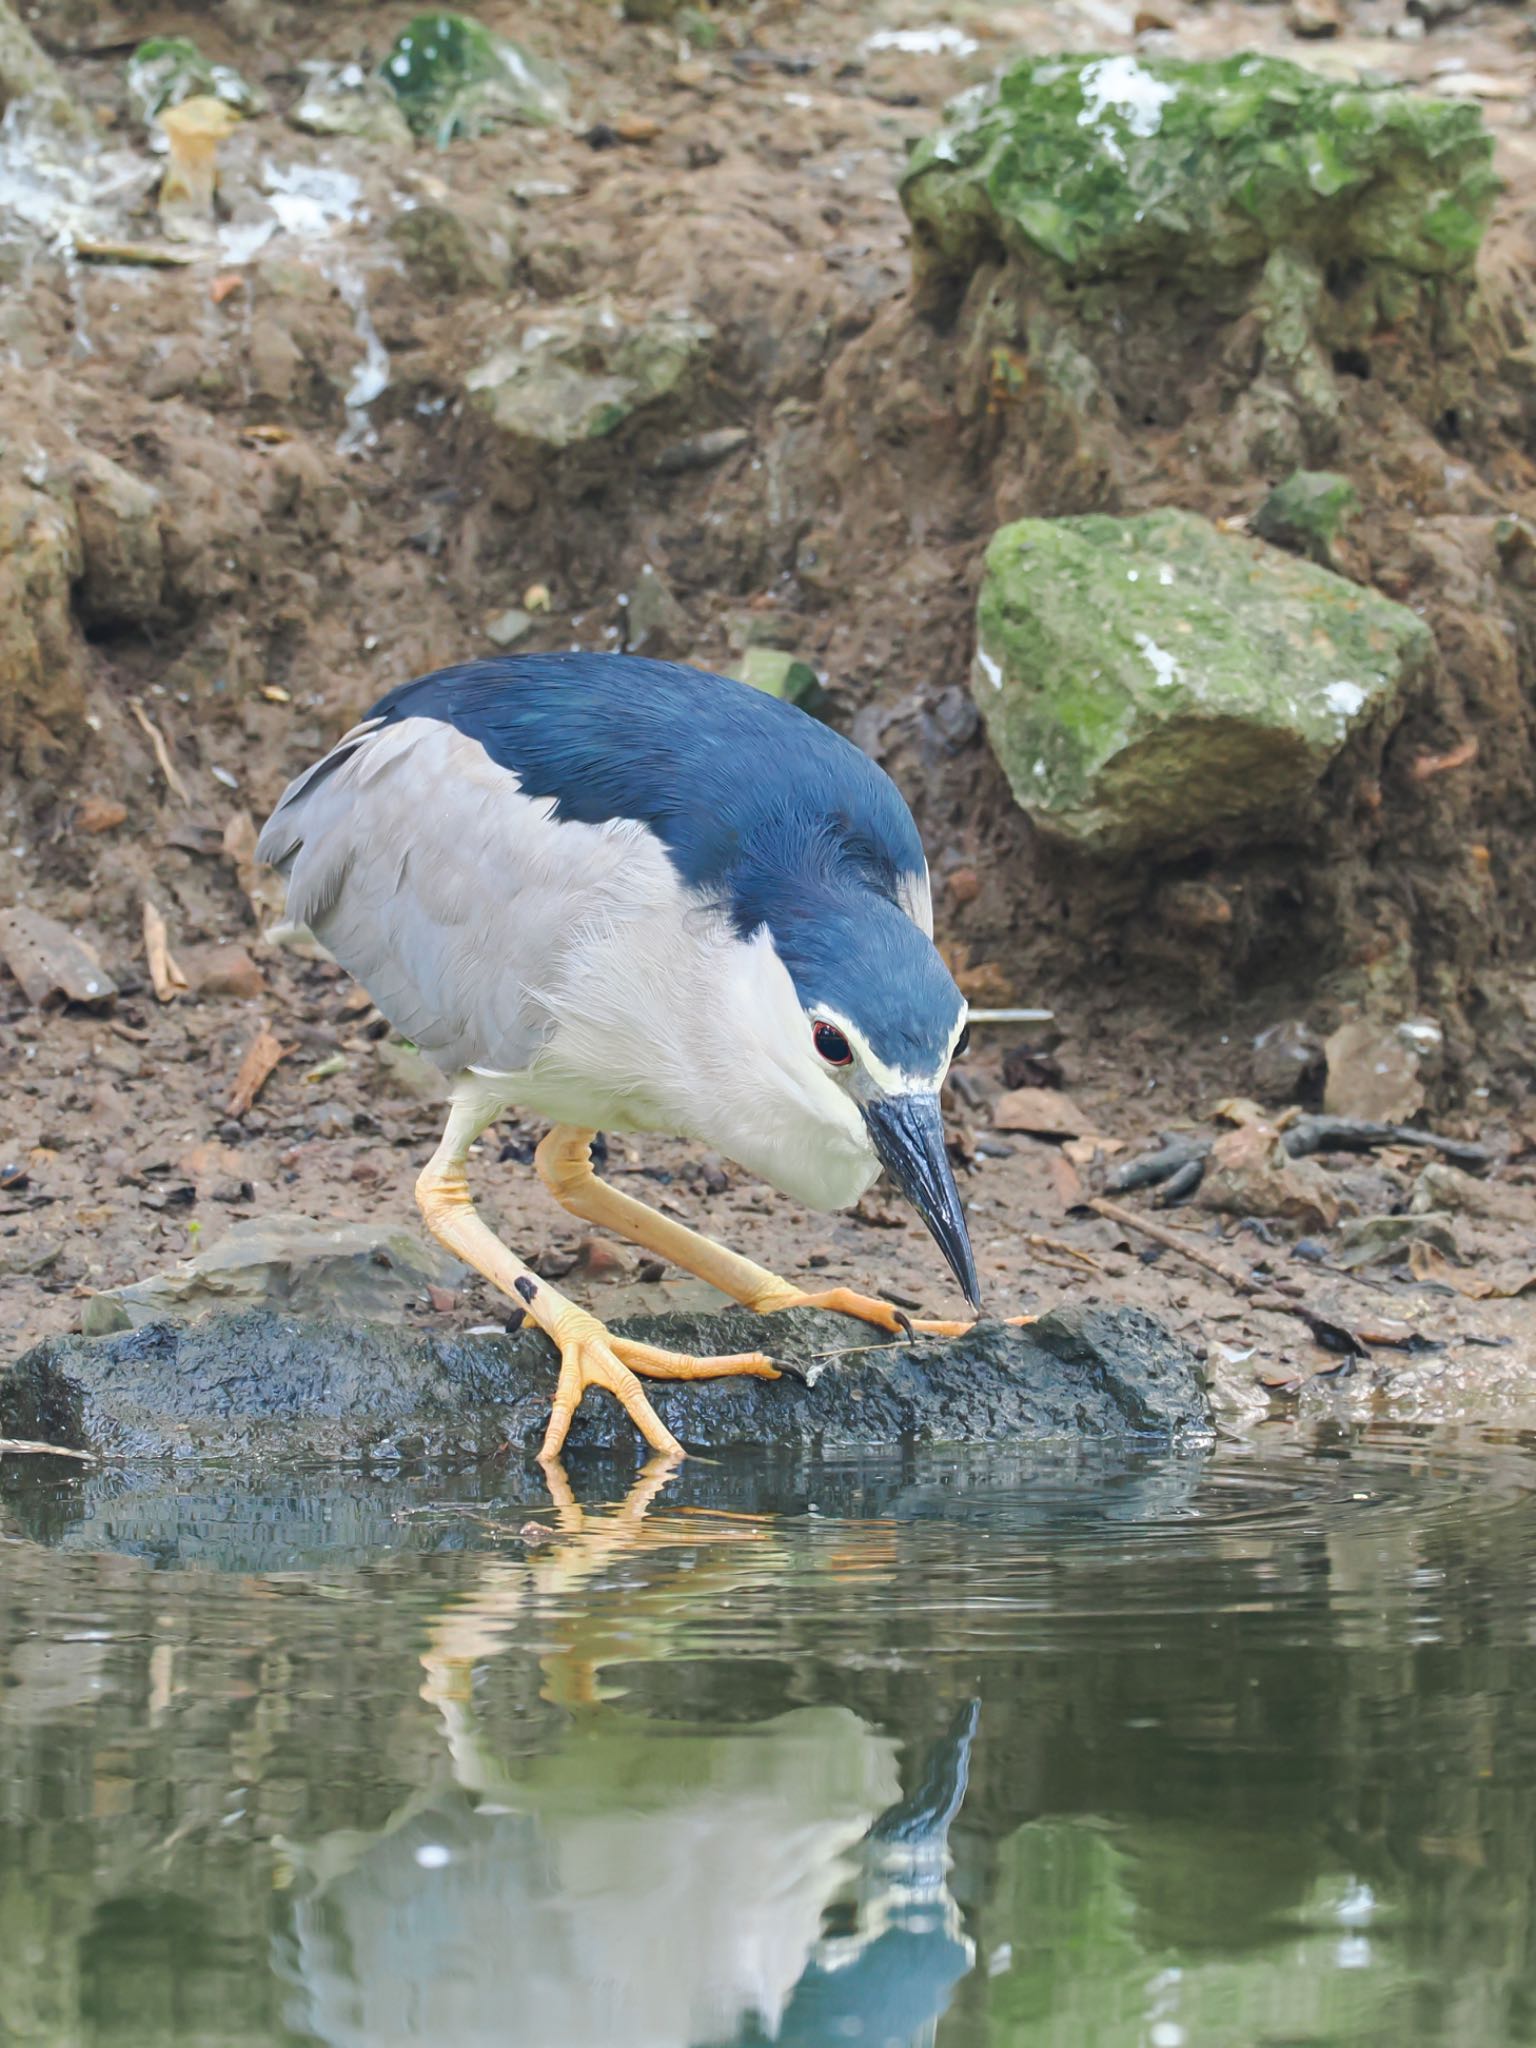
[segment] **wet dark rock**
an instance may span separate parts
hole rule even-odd
[[[648,562],[639,569],[625,606],[626,652],[662,658],[676,658],[688,654],[693,638],[687,615],[665,578]]]
[[[1254,1038],[1249,1082],[1261,1101],[1276,1105],[1320,1096],[1325,1057],[1320,1041],[1303,1021],[1289,1018],[1266,1028]]]
[[[556,1378],[555,1349],[541,1334],[432,1335],[391,1327],[249,1309],[188,1324],[158,1323],[96,1339],[59,1336],[32,1349],[0,1383],[0,1433],[88,1448],[110,1457],[459,1462],[538,1448]],[[672,1349],[732,1353],[770,1341],[775,1355],[815,1381],[737,1379],[651,1387],[659,1414],[690,1449],[713,1452],[752,1446],[822,1454],[926,1442],[1012,1442],[1084,1439],[1183,1441],[1207,1435],[1211,1418],[1199,1368],[1190,1350],[1140,1309],[1059,1309],[1027,1329],[985,1323],[955,1342],[883,1340],[869,1326],[822,1312],[791,1310],[766,1321],[745,1311],[630,1319],[618,1331]],[[577,1414],[569,1449],[635,1451],[633,1426],[612,1402],[593,1395]]]
[[[342,1224],[282,1213],[248,1219],[232,1226],[208,1249],[166,1271],[91,1297],[82,1309],[82,1329],[88,1337],[203,1315],[212,1309],[259,1304],[315,1317],[389,1318],[424,1300],[429,1285],[451,1286],[463,1277],[463,1267],[409,1229],[369,1223]],[[321,1110],[313,1127],[325,1133]]]

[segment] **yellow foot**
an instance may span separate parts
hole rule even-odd
[[[974,1326],[974,1321],[961,1321],[912,1318],[891,1303],[841,1287],[821,1291],[793,1290],[786,1299],[777,1300],[768,1305],[770,1313],[789,1307],[806,1307],[826,1310],[861,1319],[894,1334],[916,1334],[947,1338],[962,1336]],[[1010,1325],[1025,1325],[1035,1320],[1034,1316],[1017,1316],[1005,1319]]]
[[[561,1351],[561,1368],[549,1423],[539,1456],[545,1464],[558,1459],[574,1415],[589,1387],[601,1387],[618,1401],[653,1450],[673,1459],[684,1455],[682,1447],[663,1424],[641,1386],[637,1375],[658,1379],[694,1380],[723,1376],[779,1377],[779,1370],[764,1353],[752,1353],[703,1358],[671,1352],[614,1336],[600,1323],[580,1310],[561,1315],[559,1329],[551,1332]]]

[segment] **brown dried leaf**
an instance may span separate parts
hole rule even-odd
[[[227,1114],[233,1117],[243,1117],[252,1106],[276,1066],[296,1048],[292,1045],[284,1045],[264,1022],[244,1054],[226,1105]]]
[[[126,805],[119,801],[92,794],[83,798],[76,809],[72,829],[90,835],[96,835],[116,828],[125,822],[128,814]]]
[[[1064,1213],[1080,1205],[1084,1197],[1084,1184],[1076,1166],[1065,1156],[1064,1151],[1055,1153],[1050,1157],[1050,1167],[1055,1198],[1059,1209]]]
[[[1027,1087],[1010,1091],[999,1099],[992,1114],[993,1128],[1048,1137],[1077,1138],[1090,1131],[1091,1122],[1067,1095],[1054,1089]]]
[[[1438,1248],[1428,1242],[1416,1241],[1408,1247],[1408,1267],[1416,1279],[1447,1286],[1465,1298],[1473,1300],[1512,1299],[1536,1290],[1536,1267],[1517,1259],[1482,1265],[1469,1270],[1455,1267]]]
[[[234,866],[238,883],[249,904],[258,928],[263,930],[283,915],[285,888],[280,878],[256,858],[257,828],[249,812],[242,809],[231,814],[224,828],[222,842],[224,856]]]
[[[1248,1098],[1238,1097],[1224,1098],[1213,1105],[1211,1113],[1212,1119],[1238,1126],[1273,1123],[1271,1115],[1265,1108]]]
[[[186,977],[170,952],[165,920],[151,901],[145,897],[142,906],[143,936],[150,978],[156,998],[162,1003],[168,1003],[189,987]]]

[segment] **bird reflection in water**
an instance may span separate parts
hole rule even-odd
[[[871,2048],[925,2048],[973,1952],[947,1884],[947,1834],[964,1797],[978,1706],[962,1705],[903,1798],[894,1740],[843,1706],[802,1706],[761,1721],[697,1727],[604,1704],[603,1668],[664,1657],[679,1596],[678,1574],[633,1569],[668,1549],[686,1556],[689,1611],[773,1578],[786,1560],[767,1526],[747,1517],[648,1512],[672,1467],[656,1460],[618,1508],[587,1512],[555,1475],[557,1539],[524,1559],[486,1560],[471,1591],[430,1623],[421,1694],[441,1717],[453,1782],[415,1801],[377,1833],[340,1833],[289,1851],[296,1875],[283,1971],[293,1986],[295,2030],[339,2048],[426,2041],[514,2048],[816,2048],[847,2039]],[[495,1755],[480,1725],[473,1688],[477,1666],[536,1642],[544,1697],[570,1714],[559,1746],[514,1759]]]

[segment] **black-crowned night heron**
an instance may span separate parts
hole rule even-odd
[[[914,821],[892,781],[852,744],[800,711],[738,682],[640,658],[572,653],[455,666],[395,689],[285,792],[263,833],[258,852],[287,876],[289,920],[309,927],[397,1028],[442,1066],[451,1083],[447,1129],[415,1192],[432,1234],[521,1306],[557,1345],[563,1362],[542,1456],[557,1456],[586,1387],[606,1387],[657,1450],[679,1452],[637,1380],[777,1373],[768,1355],[690,1358],[618,1338],[513,1255],[474,1213],[464,1169],[471,1144],[511,1105],[554,1120],[535,1161],[555,1200],[763,1312],[803,1304],[841,1310],[893,1331],[907,1322],[890,1304],[840,1288],[810,1293],[596,1179],[589,1157],[595,1131],[661,1131],[700,1140],[815,1210],[853,1204],[885,1167],[918,1209],[973,1306],[979,1300],[974,1260],[944,1141],[938,1091],[966,1032],[966,1005],[932,942],[929,876]],[[964,1324],[916,1323],[916,1329],[951,1335]]]

